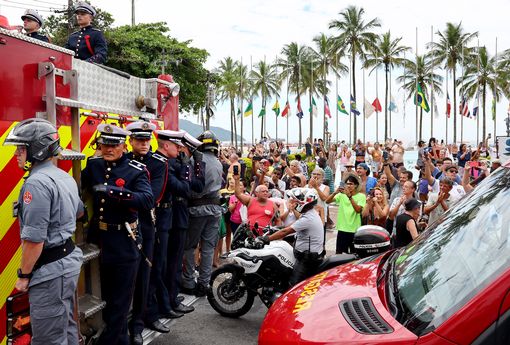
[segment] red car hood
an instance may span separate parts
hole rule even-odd
[[[259,344],[338,344],[416,344],[417,336],[412,333],[398,323],[384,306],[378,293],[376,282],[379,263],[387,255],[382,255],[370,261],[363,260],[337,267],[319,274],[297,285],[277,300],[270,309],[264,320],[259,335]],[[389,333],[367,335],[358,332],[351,326],[342,313],[339,306],[340,302],[359,298],[369,298],[375,307],[376,311],[389,327]]]

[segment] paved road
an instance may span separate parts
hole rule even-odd
[[[247,314],[238,319],[230,319],[221,316],[211,308],[205,297],[197,299],[190,296],[184,295],[187,299],[183,302],[188,305],[192,304],[197,310],[179,319],[168,322],[172,331],[168,334],[160,335],[150,343],[153,345],[253,345],[257,344],[258,334],[261,325],[267,311],[267,308],[261,303],[259,298],[256,297],[254,306]],[[334,254],[336,241],[336,231],[329,230],[326,235],[326,245],[327,255]],[[330,207],[331,219],[336,223],[336,207]]]
[[[257,298],[253,307],[246,315],[238,319],[230,319],[221,316],[211,308],[205,297],[202,297],[193,304],[196,310],[177,320],[173,320],[170,324],[171,332],[156,338],[151,345],[225,345],[257,345],[258,333],[261,325],[267,311],[267,309]]]

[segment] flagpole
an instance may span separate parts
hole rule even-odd
[[[339,121],[338,106],[338,76],[335,72],[336,95],[335,93],[335,103],[336,125],[336,141],[337,145],[339,141],[339,137],[338,130],[339,132],[338,125]],[[338,67],[338,56],[339,55],[335,54],[336,63],[337,69]]]
[[[275,131],[275,140],[278,141],[278,116],[275,111],[275,122],[276,126]],[[275,56],[276,73],[278,76],[278,69],[277,60],[277,56]],[[278,102],[278,95],[276,99]]]
[[[478,110],[476,115],[477,125],[477,145],[480,141],[479,140],[479,131],[480,127],[479,125],[480,121],[479,120],[480,118],[479,113],[480,115],[479,100],[479,96],[478,98],[479,92],[479,87],[477,86],[476,94],[476,98],[477,106]],[[477,45],[477,56],[478,54],[477,61],[477,69],[478,77],[479,79],[480,71],[480,61],[479,40],[478,38]],[[485,121],[483,121],[483,125],[485,129]],[[485,141],[485,137],[481,139]],[[485,109],[482,110],[485,111]],[[485,133],[482,134],[485,135]]]
[[[419,131],[418,126],[419,126],[418,119],[418,105],[417,98],[418,78],[418,29],[416,26],[416,72],[415,89],[415,93],[414,98],[415,102],[415,127],[416,143],[422,138],[418,138],[419,134],[418,135]]]
[[[448,70],[449,69],[445,68],[446,76],[446,81],[447,99],[447,108],[446,115],[445,138],[445,142],[448,143],[448,121],[449,117],[448,110],[448,100],[449,96],[448,91]],[[451,105],[450,107],[450,112],[451,110]]]
[[[323,139],[326,146],[326,147],[329,145],[326,145],[327,141],[327,137],[328,123],[326,117],[325,105],[326,99],[326,86],[325,88],[326,82],[326,61],[324,61],[323,67],[323,71],[324,79],[323,77],[324,85],[324,90],[323,99],[324,103],[323,120],[324,125],[323,132]]]
[[[390,109],[389,112],[389,129],[388,133],[390,138],[392,138],[392,113],[393,109]],[[390,99],[391,101],[392,85],[392,70],[390,65],[389,72],[389,83]]]
[[[494,142],[496,145],[496,135],[497,137],[496,128],[496,120],[497,96],[497,78],[494,79],[496,79],[495,88],[493,93],[493,97],[494,101],[493,100],[494,105],[493,116],[493,136]],[[498,58],[497,60],[498,55],[497,46],[497,38],[496,36],[495,43],[495,60],[496,66],[495,70],[497,70],[497,64]]]
[[[403,127],[405,128],[406,110],[406,98],[404,93],[403,110]],[[406,58],[406,53],[404,50],[404,85],[406,85],[406,76],[407,68],[405,61],[407,61]],[[391,93],[390,95],[390,104],[391,102]],[[396,103],[396,100],[395,101]]]
[[[243,59],[241,55],[241,62],[239,67],[240,73],[240,109],[241,113],[240,115],[241,121],[240,126],[241,124],[241,140],[240,138],[241,144],[241,158],[244,152],[243,131],[244,116],[243,111],[243,101],[244,97],[243,86],[243,76],[242,72],[243,68]]]
[[[252,95],[250,95],[252,107],[252,114],[251,118],[252,126],[252,145],[256,144],[255,143],[254,134],[254,115],[255,113],[253,107],[253,99]],[[250,74],[251,74],[253,66],[252,63],[252,57],[250,54]]]
[[[366,134],[365,130],[366,126],[366,117],[365,92],[365,68],[363,68],[363,142],[366,143],[366,139],[365,134]]]
[[[289,143],[289,130],[288,132],[289,119],[290,113],[289,115],[290,110],[291,109],[289,109],[286,115],[286,142],[287,146]],[[286,106],[289,99],[289,75],[287,75],[287,99]],[[289,106],[290,108],[290,103]]]
[[[377,108],[376,110],[376,140],[378,143],[379,139],[378,135],[379,133],[379,112]],[[376,68],[376,98],[378,101],[378,68]],[[378,57],[378,51],[376,54],[376,60]],[[385,107],[387,107],[387,104],[385,104]],[[391,99],[391,96],[390,94],[390,98]],[[390,102],[392,101],[390,100]]]
[[[349,143],[352,144],[352,104],[351,100],[352,90],[351,71],[352,67],[350,65],[349,67],[349,81],[350,79],[349,86]]]
[[[431,103],[430,106],[431,115],[430,113],[431,118],[431,122],[430,131],[431,135],[429,136],[433,137],[433,117],[434,109],[433,105],[434,101],[433,92],[434,84],[433,77],[434,63],[434,59],[431,59],[432,63],[430,75],[430,96],[431,94],[430,100]],[[433,44],[433,26],[431,26],[431,41]]]
[[[463,119],[465,115],[461,111],[461,124],[460,139],[461,144],[463,141]],[[462,55],[461,74],[463,78],[464,76],[464,49],[462,49]],[[462,84],[462,88],[461,88],[463,92],[464,98],[465,99],[465,93],[463,89],[463,81]],[[464,101],[468,102],[467,101],[467,100]],[[477,142],[478,144],[478,141]]]
[[[313,107],[312,103],[313,93],[314,84],[313,73],[313,59],[311,62],[311,67],[310,73],[311,81],[310,79],[311,85],[310,83],[309,98],[309,102],[310,106],[309,110],[310,122],[310,139],[313,143],[314,136],[313,138]]]

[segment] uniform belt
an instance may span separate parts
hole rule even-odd
[[[182,197],[175,197],[175,201],[185,204],[189,203],[188,202],[188,198]]]
[[[190,207],[208,205],[221,205],[220,198],[203,198],[199,199],[193,199],[189,201],[189,205]]]
[[[156,205],[157,208],[171,208],[172,206],[172,202],[161,202]]]
[[[65,257],[70,254],[74,250],[75,246],[71,238],[68,238],[64,244],[57,246],[43,249],[43,250],[36,263],[34,266],[33,271],[34,271],[42,267],[42,266],[61,259]]]
[[[100,221],[99,220],[98,225],[99,229],[104,231],[108,231],[117,230],[117,231],[126,229],[124,224],[110,224]],[[129,224],[129,225],[132,230],[136,230],[138,225],[138,220],[137,220],[134,222]]]

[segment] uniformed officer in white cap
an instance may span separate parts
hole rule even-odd
[[[66,48],[74,51],[77,58],[83,60],[100,64],[104,64],[107,57],[107,44],[103,34],[100,30],[91,26],[92,21],[96,14],[96,10],[89,4],[85,2],[78,2],[75,8],[75,12],[78,25],[80,26],[80,30],[75,32],[70,35],[65,47]]]
[[[98,140],[102,156],[89,158],[86,166],[82,173],[82,188],[93,196],[93,216],[90,222],[88,240],[91,241],[91,234],[95,234],[101,249],[100,259],[101,271],[101,293],[106,305],[103,311],[103,319],[106,326],[97,342],[101,345],[122,344],[129,344],[127,321],[134,290],[136,274],[140,257],[139,239],[136,235],[140,231],[139,218],[139,212],[147,212],[154,207],[154,200],[148,175],[145,165],[134,160],[130,160],[125,153],[126,145],[125,141],[130,132],[112,124],[100,124],[97,129],[100,133]]]
[[[27,9],[21,18],[23,22],[23,27],[26,33],[26,35],[32,38],[40,40],[45,42],[49,42],[48,37],[43,35],[39,34],[39,29],[44,25],[44,21],[41,15],[35,10],[31,9]]]
[[[133,151],[127,154],[128,158],[135,160],[144,164],[150,175],[150,182],[154,199],[154,204],[151,211],[139,211],[139,218],[142,237],[142,247],[145,254],[151,262],[153,259],[153,255],[155,239],[155,207],[160,201],[166,186],[168,170],[167,157],[157,152],[151,152],[151,140],[153,137],[153,132],[157,127],[153,123],[146,121],[138,121],[128,124],[125,128],[131,132],[129,142]],[[144,314],[147,303],[150,275],[150,267],[146,261],[142,260],[138,269],[129,328],[131,336],[131,345],[142,345],[143,341],[142,332],[144,328]]]

